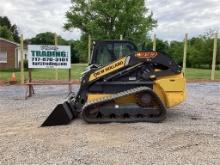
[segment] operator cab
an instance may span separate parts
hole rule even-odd
[[[129,41],[116,40],[113,40],[109,41],[94,41],[93,44],[92,55],[91,59],[90,64],[97,64],[103,66],[108,64],[122,57],[127,56],[134,54],[137,50],[137,48],[134,43],[133,43]]]

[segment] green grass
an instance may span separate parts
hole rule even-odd
[[[211,70],[209,69],[201,69],[187,68],[186,71],[185,75],[187,79],[201,79],[210,80],[211,74]],[[215,78],[216,80],[220,80],[220,70],[216,70],[215,73]]]
[[[32,72],[32,79],[35,80],[55,80],[56,72],[56,70],[54,69],[33,69]],[[81,75],[81,74],[84,70],[84,68],[88,65],[86,64],[72,64],[71,74],[71,78],[74,79],[79,79]],[[0,80],[9,81],[10,78],[13,71],[13,70],[7,70],[5,71],[0,71]],[[67,69],[58,69],[58,76],[59,80],[68,80],[68,75],[69,73]],[[14,71],[15,72],[17,80],[18,82],[20,79],[20,72],[17,70]],[[28,71],[25,71],[25,78],[27,81],[28,77]]]
[[[186,74],[185,74],[187,79],[203,79],[210,80],[211,70],[205,69],[199,69],[187,68],[186,70]],[[32,76],[34,81],[35,80],[55,80],[55,76],[56,72],[55,69],[33,69]],[[81,75],[80,73],[82,73],[87,64],[72,64],[72,68],[71,73],[72,79],[79,79]],[[10,78],[13,71],[14,70],[10,70],[6,71],[0,71],[0,80],[7,81],[9,81]],[[58,70],[59,80],[68,80],[68,70],[63,69],[60,69]],[[220,70],[217,70],[215,76],[216,80],[220,80]],[[20,77],[20,73],[18,69],[15,73],[18,81],[19,81]],[[28,73],[29,72],[25,71],[25,78],[27,81],[28,77]]]

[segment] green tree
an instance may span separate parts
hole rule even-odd
[[[26,43],[29,43],[39,45],[43,44],[48,45],[54,45],[55,43],[55,33],[49,32],[43,32],[45,33],[40,33],[38,34],[34,37],[30,39],[25,40]],[[78,50],[79,50],[80,41],[68,40],[70,41],[63,39],[59,34],[57,37],[58,41],[58,45],[70,45],[71,49],[71,59],[72,63],[76,63],[79,62],[79,54]]]
[[[12,40],[13,42],[13,38],[12,34],[9,29],[5,26],[0,26],[0,37],[1,37],[5,39]]]
[[[211,68],[212,61],[213,47],[213,33],[210,32],[210,31],[206,33],[198,36],[199,37],[194,37],[188,40],[188,48],[187,57],[186,61],[187,67],[200,68]],[[168,52],[171,56],[178,64],[182,65],[183,57],[183,49],[184,43],[179,41],[171,41],[170,44]],[[218,50],[217,59],[217,64],[218,62],[220,52]]]
[[[78,50],[79,50],[80,45],[80,41],[76,40],[78,41],[70,40],[69,43],[71,47],[71,59],[72,63],[79,63],[80,61],[80,55]]]
[[[6,26],[9,30],[11,28],[11,24],[10,20],[6,17],[5,16],[3,17],[0,16],[0,26]]]
[[[168,53],[171,57],[173,59],[180,65],[182,65],[183,57],[183,42],[179,41],[171,41],[169,46]]]
[[[146,7],[144,0],[123,0],[125,1],[117,0],[113,0],[109,1],[103,0],[86,0],[88,1],[80,0],[72,0],[72,6],[69,11],[66,12],[67,21],[64,26],[65,29],[69,30],[72,28],[79,28],[82,32],[81,43],[83,48],[86,47],[86,43],[88,35],[89,34],[97,40],[100,39],[119,39],[119,36],[122,34],[125,39],[131,40],[137,43],[142,43],[147,38],[147,33],[152,30],[152,28],[156,26],[156,22],[153,18],[152,15]],[[87,49],[80,49],[79,52],[83,54],[81,59],[85,62],[87,59]]]
[[[161,39],[157,39],[156,42],[156,51],[166,53],[168,53],[169,45],[168,41],[163,40]],[[152,40],[147,40],[147,42],[145,43],[147,43],[145,47],[144,45],[144,49],[147,50],[152,50],[153,48],[153,44]]]
[[[199,68],[203,65],[208,65],[210,69],[212,61],[213,45],[213,39],[211,37],[203,35],[198,36],[200,37],[195,37],[190,40],[189,54],[188,57],[188,65],[192,67],[199,67]]]
[[[53,45],[55,44],[55,33],[49,32],[43,32],[45,33],[40,33],[38,34],[34,37],[30,39],[30,41],[32,44],[36,44],[38,45],[42,44]],[[57,38],[59,46],[60,45],[64,45],[68,44],[68,41],[67,41],[60,36],[58,34]]]
[[[10,21],[7,16],[1,17],[0,15],[0,26],[1,30],[0,33],[0,37],[11,40],[16,42],[20,42],[20,40],[17,26],[14,24],[13,26]]]
[[[12,25],[10,29],[11,29],[12,34],[13,38],[14,41],[19,43],[20,41],[19,33],[18,30],[17,25],[13,24],[15,25]]]

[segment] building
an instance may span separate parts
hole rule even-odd
[[[20,54],[20,48],[18,43],[5,39],[0,37],[0,70],[11,69],[15,69],[19,68]],[[27,59],[27,49],[24,49],[24,59]]]

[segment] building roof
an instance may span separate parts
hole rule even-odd
[[[17,46],[19,46],[19,43],[14,42],[0,37],[0,42],[1,40],[12,44],[13,44]]]

